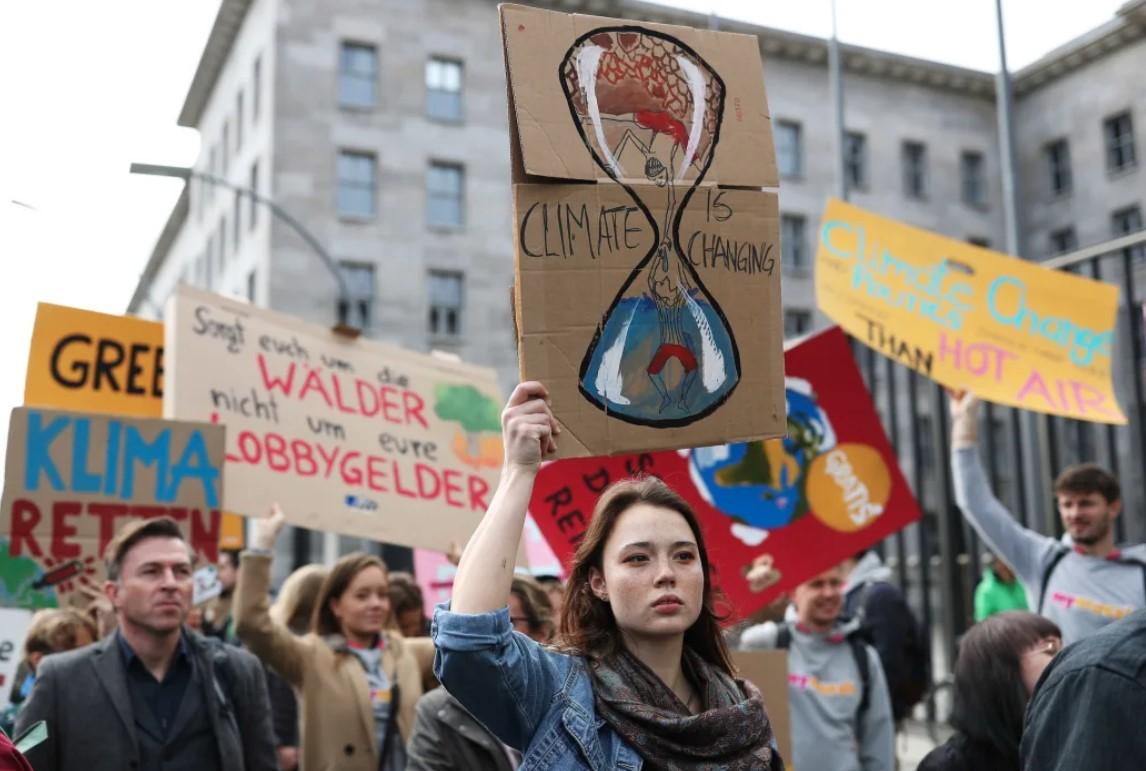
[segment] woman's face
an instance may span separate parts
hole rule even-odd
[[[1054,657],[1061,650],[1062,644],[1061,637],[1051,637],[1040,641],[1020,654],[1020,672],[1023,683],[1029,696],[1033,695],[1038,679]]]
[[[704,579],[696,538],[684,517],[679,512],[640,502],[624,511],[618,518],[603,548],[601,570],[591,569],[590,586],[595,595],[608,602],[623,637],[644,639],[681,635],[697,620],[703,607]]]
[[[351,581],[340,597],[330,599],[330,606],[333,613],[338,620],[346,637],[353,640],[366,640],[380,633],[388,619],[390,607],[387,574],[379,567],[372,565],[360,571]]]

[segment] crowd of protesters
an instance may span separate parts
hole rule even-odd
[[[894,771],[897,767],[895,735],[930,685],[929,640],[875,552],[863,552],[805,581],[751,624],[723,628],[702,528],[690,506],[665,483],[653,477],[620,481],[602,493],[565,580],[528,578],[514,567],[536,472],[561,439],[542,384],[525,382],[516,388],[502,414],[505,467],[489,508],[465,549],[452,556],[458,567],[450,602],[429,609],[412,574],[389,571],[379,557],[357,551],[328,566],[308,565],[293,571],[272,598],[272,559],[285,516],[277,507],[255,523],[249,549],[219,555],[220,594],[202,606],[191,605],[194,557],[175,522],[164,518],[136,521],[119,532],[106,551],[107,581],[102,593],[88,592],[88,610],[48,609],[34,615],[0,723],[0,768],[72,771],[179,769],[403,771],[553,769],[745,769],[817,771]],[[992,494],[976,450],[977,416],[973,397],[952,397],[952,465],[959,507],[995,555],[976,594],[976,624],[961,638],[954,670],[952,737],[925,757],[920,771],[1114,769],[1141,767],[1146,741],[1136,722],[1146,705],[1146,548],[1115,548],[1112,524],[1122,505],[1117,479],[1093,464],[1066,469],[1053,485],[1067,540],[1054,539],[1023,529]],[[787,650],[792,757],[781,757],[763,696],[733,665],[732,649]],[[9,742],[39,728],[42,732],[22,757]],[[749,580],[767,586],[772,562],[762,556]]]

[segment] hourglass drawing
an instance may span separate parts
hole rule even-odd
[[[617,292],[581,361],[579,387],[582,394],[609,415],[631,423],[656,427],[685,426],[711,413],[729,397],[740,379],[739,353],[728,321],[680,249],[679,227],[682,215],[710,165],[719,137],[725,94],[723,80],[697,53],[671,36],[638,26],[596,28],[577,39],[563,58],[559,77],[577,130],[597,164],[630,195],[647,219],[654,235],[652,249],[637,263]]]

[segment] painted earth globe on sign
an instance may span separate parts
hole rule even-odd
[[[773,529],[787,525],[808,511],[807,484],[808,472],[815,458],[836,446],[836,437],[825,413],[818,405],[809,383],[802,379],[786,378],[786,392],[788,437],[779,439],[694,449],[690,454],[690,473],[699,490],[709,503],[731,518],[752,528]]]

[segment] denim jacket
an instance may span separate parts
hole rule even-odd
[[[436,648],[434,672],[444,687],[504,743],[523,752],[521,771],[574,771],[584,769],[595,771],[636,771],[642,767],[642,759],[596,712],[591,679],[584,658],[551,651],[528,637],[512,630],[508,608],[472,615],[451,613],[444,603],[436,608],[431,632]]]

